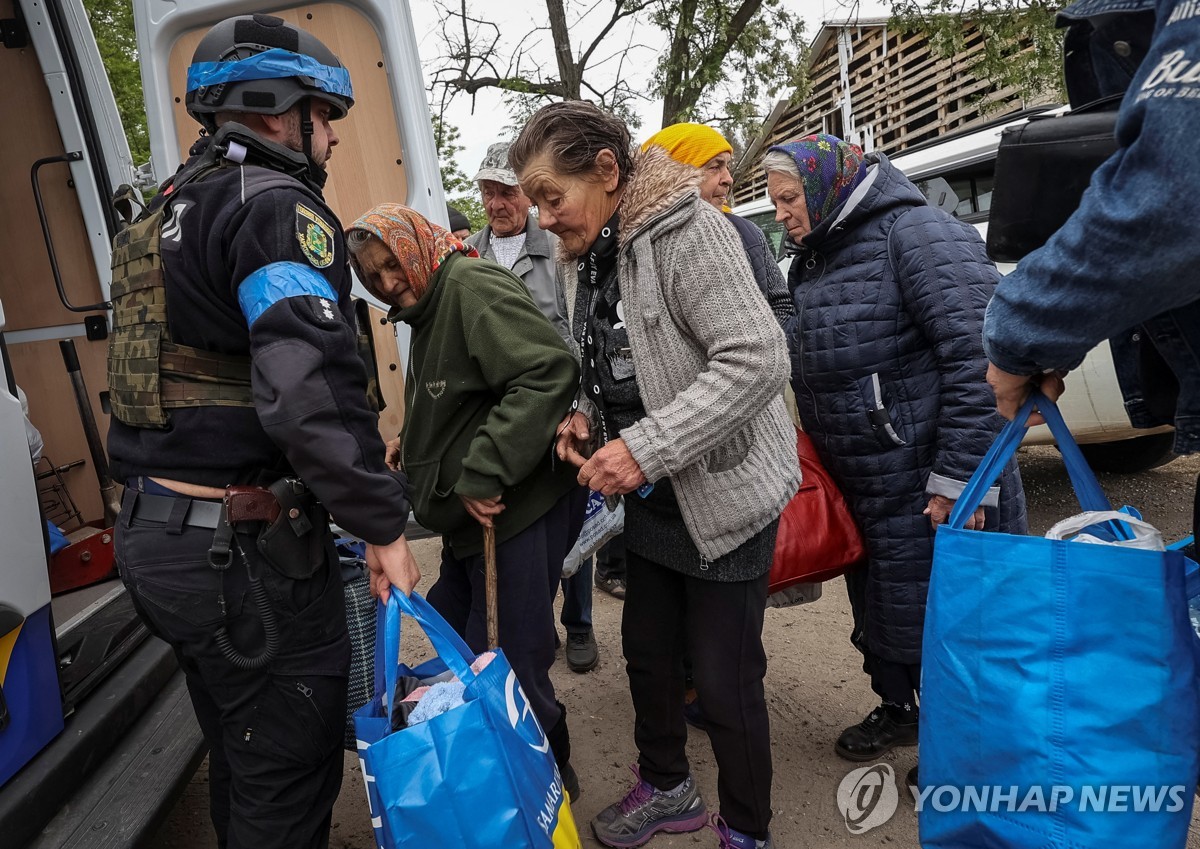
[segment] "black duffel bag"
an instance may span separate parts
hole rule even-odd
[[[1065,115],[1033,117],[1024,124],[1004,131],[998,148],[995,170],[995,186],[990,209],[987,242],[988,255],[997,262],[1016,262],[1043,245],[1066,221],[1077,208],[1095,170],[1116,151],[1115,125],[1121,97],[1117,96],[1093,103]]]

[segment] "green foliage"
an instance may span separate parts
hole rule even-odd
[[[115,99],[122,124],[128,140],[135,166],[147,162],[151,157],[143,92],[139,66],[131,0],[84,0],[84,4]]]
[[[449,203],[466,215],[471,225],[472,232],[476,232],[486,226],[487,220],[477,187],[461,170],[456,163],[456,157],[465,147],[459,143],[460,133],[457,127],[447,123],[435,112],[432,118],[432,125],[436,150],[438,155],[444,192]]]
[[[682,121],[717,124],[735,146],[754,135],[781,92],[787,92],[797,101],[808,94],[808,54],[803,21],[787,0],[672,0],[658,4],[651,14],[651,22],[669,38],[669,50],[660,57],[653,79],[653,92],[664,99],[662,126]]]
[[[925,32],[936,52],[949,57],[964,47],[964,23],[974,23],[982,34],[984,49],[981,57],[971,69],[979,79],[993,81],[998,88],[1014,86],[1027,97],[1049,94],[1065,100],[1062,55],[1062,32],[1054,27],[1055,16],[1062,3],[1058,0],[894,0],[892,7],[892,22],[906,31]]]

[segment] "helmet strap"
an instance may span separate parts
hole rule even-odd
[[[313,157],[312,144],[312,137],[314,130],[311,114],[311,98],[305,96],[300,103],[300,108],[302,147],[305,157],[311,161]]]

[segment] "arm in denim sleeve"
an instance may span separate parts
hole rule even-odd
[[[1193,231],[1200,216],[1200,168],[1190,156],[1200,135],[1200,16],[1172,15],[1178,0],[1161,0],[1156,7],[1160,29],[1122,104],[1117,125],[1118,151],[1096,171],[1078,209],[1044,247],[1026,257],[1000,284],[986,314],[983,340],[989,360],[1013,374],[1032,374],[1042,370],[1075,368],[1093,346],[1147,319],[1200,298],[1200,240]]]
[[[1001,427],[992,393],[985,379],[986,363],[981,343],[982,318],[999,276],[976,229],[930,207],[918,207],[898,218],[892,234],[892,259],[905,311],[918,326],[932,350],[938,374],[938,410],[932,472],[926,486],[927,492],[956,499],[988,450]]]

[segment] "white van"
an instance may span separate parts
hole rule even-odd
[[[1172,460],[1173,433],[1170,427],[1146,430],[1133,428],[1125,411],[1108,344],[1104,343],[1092,350],[1078,369],[1067,376],[1066,390],[1058,405],[1088,460],[1096,470],[1126,473],[1142,471]],[[994,166],[1001,133],[1007,128],[1024,123],[1031,114],[1046,114],[1048,110],[1028,110],[968,131],[954,133],[911,148],[891,158],[892,163],[902,170],[926,195],[930,202],[974,225],[986,239],[988,214],[994,182]],[[775,219],[775,210],[767,198],[742,203],[732,211],[754,222],[765,231],[786,274],[790,261],[784,250],[785,230]],[[1031,429],[1025,444],[1050,444],[1054,441],[1045,425]],[[1014,268],[1013,264],[999,263],[998,269],[1005,274]]]
[[[0,843],[6,846],[126,846],[144,843],[201,761],[203,744],[174,654],[140,624],[121,582],[111,575],[111,509],[117,488],[108,487],[104,453],[110,247],[118,225],[110,200],[118,185],[136,183],[134,167],[82,0],[0,0],[0,198],[0,585]],[[344,222],[381,201],[401,201],[442,222],[446,213],[411,16],[406,0],[258,3],[247,0],[133,0],[156,183],[173,173],[198,131],[182,107],[185,71],[195,44],[212,23],[232,15],[267,10],[313,31],[343,59],[353,76],[357,106],[343,122],[326,196]],[[385,343],[381,383],[396,390],[401,374],[393,329],[375,324],[376,344]],[[28,395],[28,417],[44,439],[43,460],[33,467],[17,385]],[[77,543],[61,555],[49,556],[46,518]],[[380,425],[391,436],[399,429],[393,420]]]

